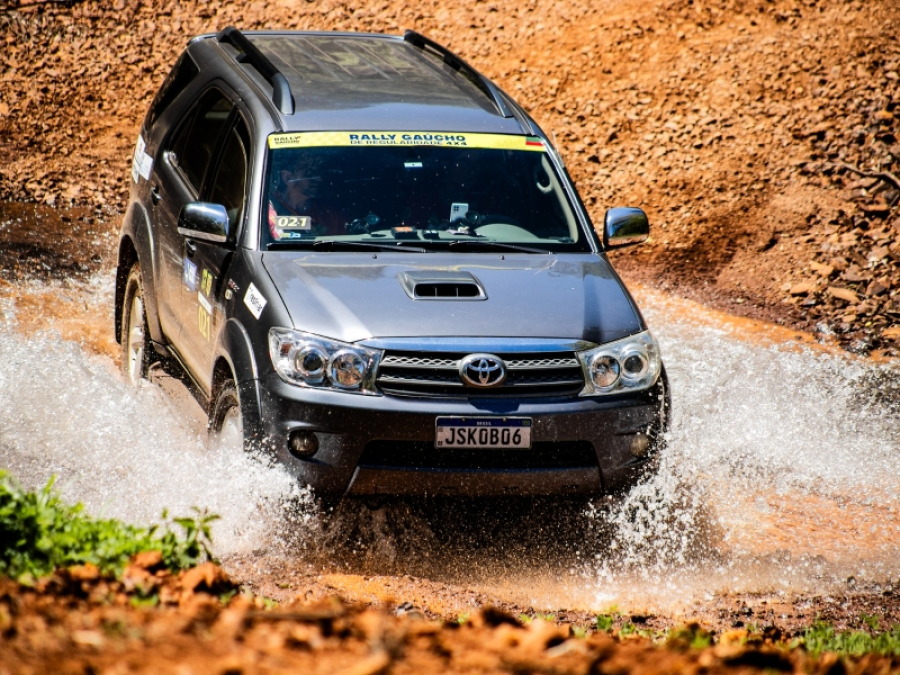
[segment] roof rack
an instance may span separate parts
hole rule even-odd
[[[489,80],[459,57],[451,52],[447,48],[412,30],[406,30],[403,39],[416,47],[424,50],[429,49],[441,56],[444,63],[462,74],[493,101],[501,115],[506,118],[513,118],[514,114],[507,105],[496,86]]]
[[[273,86],[272,101],[281,113],[290,115],[294,113],[294,103],[289,83],[286,78],[262,52],[245,36],[236,27],[226,27],[215,36],[219,43],[230,43],[242,53],[235,59],[240,63],[249,63]]]

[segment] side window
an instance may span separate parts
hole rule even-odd
[[[200,71],[187,52],[184,52],[162,84],[148,111],[144,125],[147,129],[151,128],[155,122],[165,111],[169,106],[187,87]]]
[[[246,126],[242,118],[238,115],[236,124],[228,132],[209,196],[208,201],[224,205],[228,213],[232,233],[239,223],[244,208],[246,189],[246,181],[249,159],[249,138]]]
[[[180,169],[184,176],[199,194],[203,181],[218,140],[228,121],[233,105],[220,91],[213,89],[204,95],[177,132],[169,149],[169,157],[171,162]]]

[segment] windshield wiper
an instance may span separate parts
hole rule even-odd
[[[354,250],[370,250],[415,252],[426,253],[427,249],[407,246],[402,242],[392,243],[372,243],[357,241],[333,240],[325,240],[309,241],[295,240],[268,243],[267,250],[276,250],[310,248],[317,251]]]
[[[547,254],[551,253],[549,250],[491,241],[467,240],[454,240],[449,242],[448,249],[453,250],[479,249],[484,250],[505,250],[539,254]]]

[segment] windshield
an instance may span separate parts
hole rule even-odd
[[[267,171],[265,203],[268,227],[263,228],[263,248],[323,246],[330,240],[330,249],[364,243],[392,246],[397,245],[433,249],[487,250],[491,248],[515,250],[517,245],[527,252],[568,251],[590,251],[590,245],[580,227],[569,199],[540,139],[531,137],[483,134],[430,134],[418,132],[314,132],[271,135],[269,139],[270,157]],[[463,248],[451,242],[468,242]]]

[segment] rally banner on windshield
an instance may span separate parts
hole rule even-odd
[[[270,149],[288,149],[310,147],[390,146],[430,146],[509,150],[544,151],[545,147],[542,139],[532,136],[472,133],[439,133],[433,132],[369,131],[335,132],[306,132],[271,134],[268,139]]]

